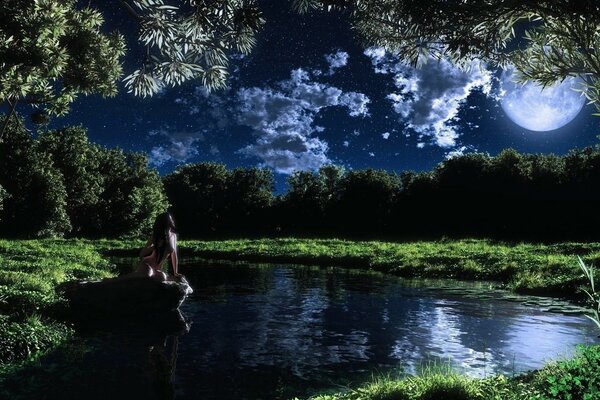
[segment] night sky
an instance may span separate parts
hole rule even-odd
[[[232,61],[229,89],[208,95],[195,81],[167,90],[154,98],[140,99],[122,89],[118,97],[107,99],[92,96],[76,100],[68,117],[55,118],[49,128],[80,123],[88,128],[91,140],[100,144],[148,154],[152,165],[165,175],[181,164],[205,161],[223,162],[230,167],[247,166],[266,166],[275,169],[278,190],[283,190],[286,176],[294,170],[315,169],[327,163],[341,164],[350,169],[372,167],[393,171],[430,169],[445,158],[454,154],[477,151],[495,154],[508,147],[524,152],[563,154],[572,148],[596,145],[600,131],[600,118],[591,115],[595,110],[593,106],[586,106],[575,120],[561,129],[547,132],[533,132],[520,127],[506,117],[497,99],[497,73],[474,66],[469,72],[460,71],[448,63],[429,63],[421,70],[415,70],[402,64],[379,49],[365,49],[354,36],[346,17],[333,13],[299,15],[291,11],[287,2],[271,0],[261,2],[267,21],[258,38],[258,45],[248,57],[237,57]],[[135,41],[135,25],[120,8],[104,8],[108,28],[121,30],[127,37],[130,51],[125,62],[125,74],[132,73],[141,51]]]

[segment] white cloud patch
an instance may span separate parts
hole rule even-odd
[[[333,75],[337,69],[345,67],[347,65],[349,57],[348,53],[340,50],[335,53],[325,55],[325,58],[329,65],[329,69],[328,74]]]
[[[467,153],[476,151],[476,149],[472,146],[461,146],[449,151],[446,155],[446,159],[449,159],[461,156]]]
[[[389,132],[386,132],[382,133],[382,135],[383,139],[387,140],[388,138],[389,140],[390,134]]]
[[[166,128],[162,128],[148,133],[152,140],[162,142],[162,143],[152,148],[149,154],[149,164],[158,167],[170,162],[181,163],[188,161],[195,156],[199,154],[197,143],[205,140],[204,136],[202,132],[193,132],[171,131]]]
[[[390,55],[380,48],[369,48],[364,53],[370,58],[376,73],[392,74],[397,91],[387,96],[396,112],[418,136],[420,140],[418,147],[422,149],[428,142],[444,148],[451,148],[456,147],[460,134],[455,124],[459,110],[471,93],[477,89],[482,90],[485,94],[490,95],[492,89],[493,75],[480,61],[472,61],[468,68],[462,69],[446,60],[430,60],[419,68],[415,68],[404,63]]]
[[[292,70],[290,79],[279,83],[273,88],[243,88],[237,91],[237,123],[251,127],[257,138],[256,142],[238,150],[240,154],[261,159],[261,165],[273,168],[279,173],[290,174],[298,170],[315,170],[332,161],[327,157],[328,143],[314,134],[324,131],[322,127],[313,125],[315,117],[322,109],[330,107],[345,107],[351,117],[367,116],[369,99],[362,93],[344,92],[338,88],[314,81],[305,69]]]

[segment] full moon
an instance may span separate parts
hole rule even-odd
[[[568,124],[579,114],[585,103],[585,97],[573,89],[577,87],[579,79],[575,78],[567,78],[562,82],[551,87],[543,88],[535,83],[529,83],[522,85],[514,82],[513,70],[507,70],[502,74],[501,85],[503,95],[500,101],[503,109],[510,119],[518,125],[532,131],[550,131],[558,129]]]

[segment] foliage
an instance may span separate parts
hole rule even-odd
[[[435,59],[447,58],[466,67],[470,65],[472,60],[485,60],[503,66],[514,65],[521,75],[521,80],[532,80],[546,86],[570,76],[581,76],[585,81],[582,87],[591,101],[600,108],[600,4],[593,0],[570,1],[566,0],[469,0],[465,1],[415,0],[293,0],[296,9],[303,12],[313,9],[341,9],[350,13],[355,30],[366,45],[383,47],[403,57],[406,61],[415,65]]]
[[[594,316],[588,316],[600,329],[600,293],[597,292],[595,288],[595,270],[593,266],[586,266],[581,257],[578,257],[578,262],[580,267],[583,272],[589,283],[589,291],[585,289],[584,290],[593,307],[592,311]]]
[[[0,184],[6,191],[8,195],[4,204],[3,217],[0,223],[4,235],[55,236],[60,236],[69,231],[71,227],[66,210],[66,192],[63,178],[54,167],[52,160],[47,154],[41,154],[32,149],[34,140],[18,121],[13,120],[9,126],[10,135],[0,144]]]
[[[272,171],[258,168],[229,170],[222,164],[212,163],[187,164],[163,179],[167,195],[172,204],[172,211],[179,231],[188,235],[202,235],[219,233],[226,231],[235,234],[242,232],[256,234],[265,231],[266,211],[273,202],[273,188],[274,184]]]
[[[127,154],[117,149],[109,150],[89,142],[86,130],[80,127],[68,127],[60,130],[44,132],[34,139],[17,120],[8,126],[9,136],[0,146],[0,183],[8,193],[3,220],[0,224],[4,236],[59,236],[70,233],[77,236],[120,235],[136,235],[148,232],[157,214],[164,211],[168,205],[162,182],[157,172],[148,168],[145,156],[138,154]]]
[[[147,166],[147,159],[145,155],[135,153],[127,154],[119,149],[103,150],[100,166],[100,173],[104,178],[104,189],[101,196],[100,203],[99,227],[95,235],[111,236],[148,234],[156,216],[167,208],[168,202],[165,194],[162,180],[155,170],[150,170]]]
[[[578,356],[570,360],[550,364],[537,373],[531,383],[541,392],[538,398],[545,400],[556,399],[567,399],[596,400],[600,398],[600,349],[597,347],[580,348]]]
[[[37,354],[54,347],[71,336],[72,330],[60,322],[53,320],[51,310],[63,301],[55,294],[55,287],[62,282],[72,279],[90,279],[111,276],[109,265],[92,245],[78,241],[49,240],[37,241],[0,240],[0,365]]]
[[[51,114],[64,115],[78,95],[96,93],[105,96],[114,96],[117,91],[117,81],[121,74],[120,58],[125,52],[123,37],[118,34],[107,35],[101,32],[103,17],[99,12],[87,7],[79,7],[75,0],[5,0],[0,3],[0,99],[15,105],[17,101],[37,106],[43,106]]]
[[[248,54],[255,45],[255,35],[265,22],[254,0],[238,0],[214,1],[200,0],[180,1],[178,6],[167,4],[162,0],[119,0],[140,25],[139,42],[147,48],[147,54],[141,68],[135,71],[125,79],[126,86],[130,92],[145,97],[158,93],[164,86],[175,86],[192,79],[200,79],[204,87],[209,90],[221,88],[226,85],[227,69],[230,53]]]
[[[285,238],[281,239],[202,241],[182,241],[180,247],[183,254],[197,257],[268,262],[280,262],[329,266],[334,265],[373,270],[408,277],[450,278],[480,280],[493,280],[503,282],[510,288],[520,292],[574,296],[586,282],[578,267],[574,266],[572,254],[579,254],[588,262],[600,261],[600,244],[565,243],[553,245],[535,244],[507,244],[484,240],[434,241],[403,242],[399,243],[376,241],[354,241],[330,239],[301,239]]]
[[[2,334],[0,337],[0,363],[4,363],[11,362],[31,356],[36,353],[56,346],[65,341],[72,333],[71,329],[67,328],[62,324],[53,322],[46,321],[35,315],[30,316],[22,321],[12,321],[5,316],[0,315],[0,331]]]
[[[100,217],[93,212],[98,207],[104,183],[104,178],[99,172],[99,168],[102,150],[88,141],[86,130],[80,127],[73,127],[55,131],[45,131],[33,142],[36,152],[50,154],[54,165],[62,174],[68,199],[67,210],[75,234],[89,233],[91,228],[99,223],[96,219]]]
[[[500,375],[484,379],[469,378],[450,371],[441,372],[427,370],[422,374],[415,377],[396,378],[390,377],[380,377],[356,389],[351,389],[343,393],[318,395],[310,398],[314,400],[430,400],[438,399],[453,400],[573,400],[598,400],[600,396],[600,346],[581,347],[574,358],[550,364],[539,370],[524,376],[509,378]]]
[[[597,240],[600,215],[594,212],[596,203],[600,200],[600,149],[587,148],[573,151],[563,156],[519,153],[509,148],[496,156],[484,154],[468,154],[442,161],[433,171],[419,173],[408,171],[399,174],[373,169],[346,171],[338,166],[327,166],[316,172],[300,171],[288,177],[287,192],[275,198],[271,193],[270,173],[263,170],[228,170],[224,165],[206,163],[186,166],[164,178],[168,196],[183,233],[189,237],[230,236],[298,235],[316,237],[343,237],[357,239],[423,239],[479,237],[507,240]],[[252,200],[254,206],[239,204]]]

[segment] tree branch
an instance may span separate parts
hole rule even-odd
[[[17,98],[13,101],[15,102],[11,104],[10,99],[6,100],[11,108],[10,112],[7,116],[5,120],[1,131],[0,132],[0,142],[3,142],[4,138],[4,133],[10,121],[10,120],[15,113],[16,109],[16,106],[18,102]]]
[[[117,0],[128,12],[131,15],[139,21],[141,21],[143,20],[142,16],[137,13],[129,3],[124,0]]]

